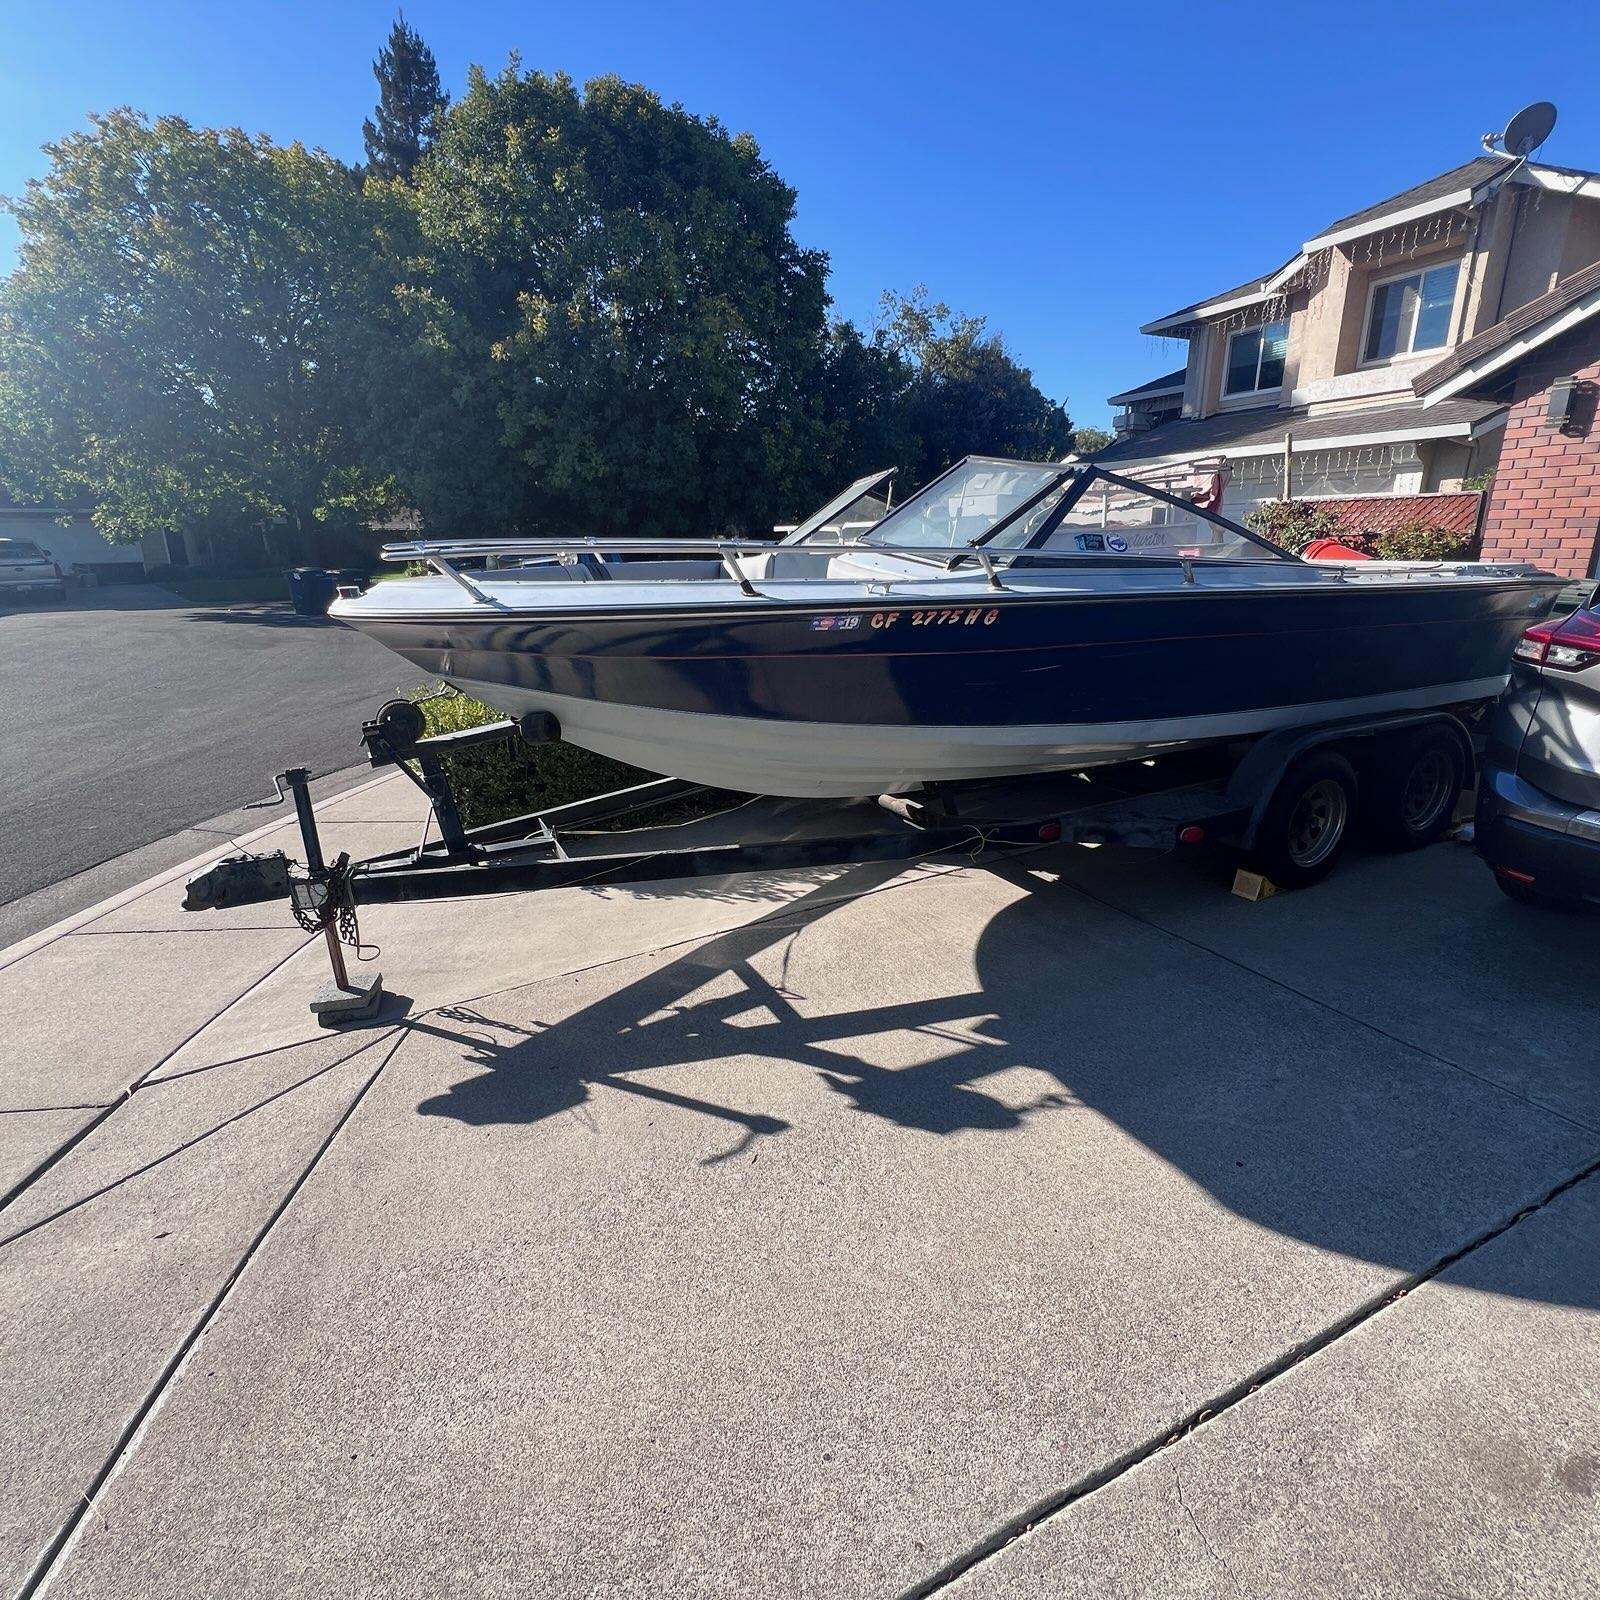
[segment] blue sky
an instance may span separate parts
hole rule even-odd
[[[956,308],[984,315],[1078,421],[1104,423],[1105,395],[1179,364],[1183,348],[1138,334],[1138,324],[1277,264],[1325,222],[1477,154],[1479,135],[1531,99],[1555,99],[1562,118],[1543,154],[1553,162],[1600,168],[1600,98],[1594,91],[1600,8],[1570,4],[1343,0],[1325,5],[1167,3],[1014,6],[1000,3],[844,4],[515,4],[502,0],[410,0],[405,12],[435,50],[448,88],[459,89],[470,62],[497,68],[514,47],[527,64],[586,78],[613,71],[757,137],[768,159],[799,192],[798,236],[830,252],[836,310],[868,324],[881,290],[923,284]],[[45,166],[39,145],[118,103],[305,141],[354,159],[375,91],[369,65],[395,14],[389,0],[209,0],[0,1],[0,193],[13,192]],[[14,259],[15,229],[0,218],[0,271]]]

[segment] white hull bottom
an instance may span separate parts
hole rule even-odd
[[[454,687],[512,716],[546,710],[558,719],[564,740],[649,771],[735,791],[777,796],[844,797],[913,790],[923,784],[1076,769],[1159,755],[1186,746],[1213,743],[1341,718],[1461,703],[1496,696],[1507,681],[1499,676],[1368,697],[1164,720],[1115,723],[989,727],[872,725],[780,721],[633,707],[525,690],[502,684],[451,678]]]

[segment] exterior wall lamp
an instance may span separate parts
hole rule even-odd
[[[1549,388],[1545,417],[1548,424],[1569,435],[1580,435],[1588,432],[1595,413],[1596,384],[1569,377],[1556,380]]]
[[[1552,383],[1548,391],[1546,423],[1565,430],[1572,412],[1575,395],[1575,379],[1564,378]]]

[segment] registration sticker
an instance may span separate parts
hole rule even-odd
[[[829,614],[811,618],[810,626],[813,631],[844,631],[855,629],[859,624],[860,619],[859,614]]]

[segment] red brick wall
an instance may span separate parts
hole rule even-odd
[[[1600,323],[1591,320],[1561,342],[1524,363],[1520,369],[1483,527],[1482,558],[1529,561],[1566,576],[1579,577],[1593,573],[1600,540],[1600,422],[1596,416],[1596,398],[1600,393]],[[1574,421],[1566,432],[1546,420],[1550,384],[1568,376],[1592,386],[1575,395]]]

